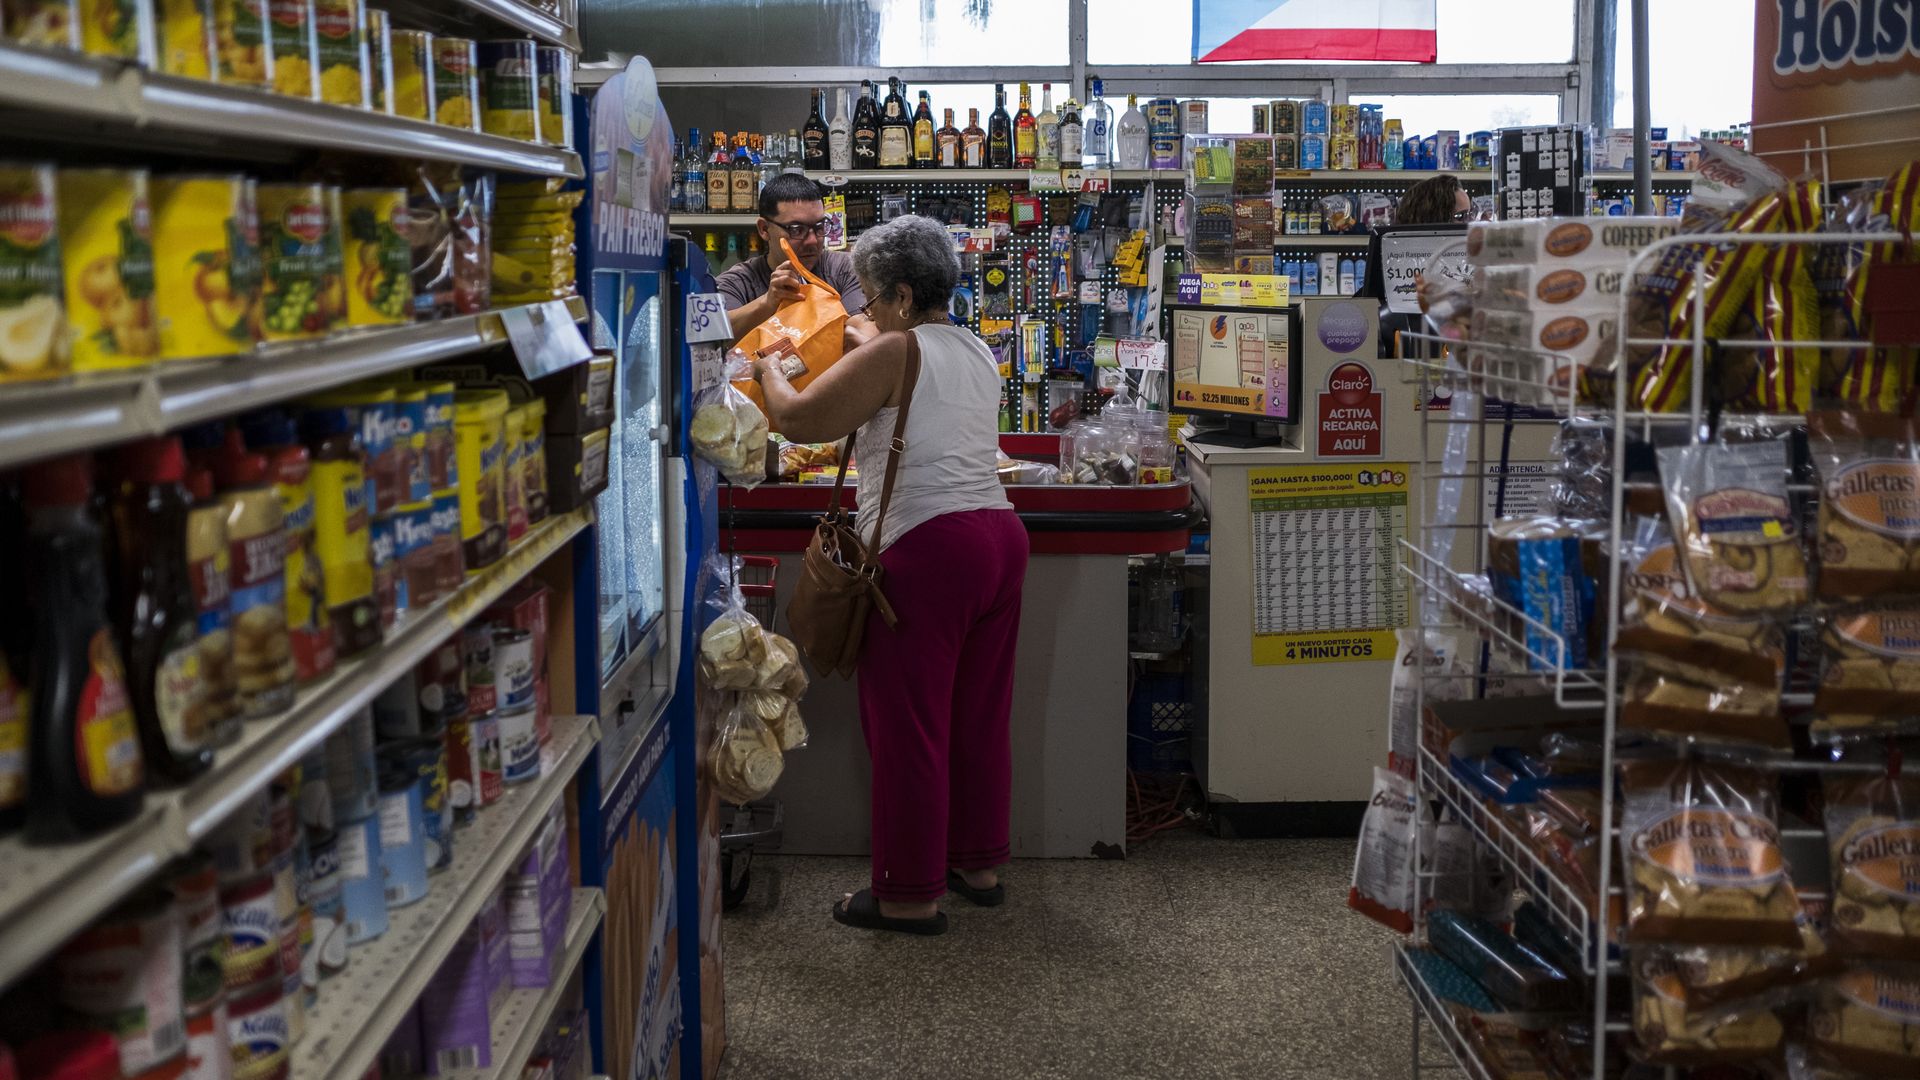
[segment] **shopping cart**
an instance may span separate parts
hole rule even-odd
[[[720,838],[723,912],[733,910],[744,900],[751,883],[751,866],[755,851],[777,850],[782,838],[783,808],[777,799],[768,798],[732,808],[732,817],[723,828]],[[735,555],[734,559],[736,578],[748,612],[769,632],[775,630],[778,559],[765,556]]]

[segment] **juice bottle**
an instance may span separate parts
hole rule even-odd
[[[22,484],[28,519],[29,604],[36,611],[31,670],[32,720],[29,735],[29,830],[39,839],[63,839],[94,833],[131,819],[140,809],[146,781],[144,763],[121,660],[107,615],[106,572],[101,529],[86,510],[92,487],[91,461],[84,455],[72,455],[37,464],[25,472]]]
[[[132,443],[119,454],[121,484],[111,507],[118,560],[114,606],[120,646],[127,662],[129,689],[146,765],[157,779],[184,783],[212,765],[213,730],[198,636],[197,614],[186,558],[187,524],[190,502],[184,483],[186,459],[178,437],[161,437]]]

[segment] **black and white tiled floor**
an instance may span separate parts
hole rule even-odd
[[[1005,871],[1010,902],[991,911],[948,897],[949,933],[935,940],[857,932],[830,921],[832,901],[867,881],[865,860],[761,856],[748,899],[724,924],[730,1036],[723,1080],[982,1078],[1033,1080],[1204,1080],[1401,1080],[1409,1075],[1412,1007],[1391,971],[1387,933],[1345,908],[1353,840],[1229,841],[1178,832],[1139,845],[1126,861],[1021,861]],[[1428,1060],[1445,1051],[1428,1041]]]

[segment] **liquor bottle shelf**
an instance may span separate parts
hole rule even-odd
[[[600,737],[597,718],[586,716],[557,716],[553,720],[551,743],[543,750],[543,772],[537,781],[507,790],[500,801],[480,811],[473,823],[455,834],[453,864],[431,879],[428,895],[411,905],[391,911],[389,928],[383,936],[350,950],[347,970],[322,984],[318,1003],[310,1012],[308,1033],[293,1049],[290,1074],[293,1080],[357,1080],[367,1074],[383,1047],[489,898],[522,855]],[[570,919],[568,946],[584,947],[578,928]],[[575,914],[598,908],[597,897],[583,904],[577,894]]]
[[[1026,183],[1036,175],[1057,175],[1060,170],[1018,169],[913,168],[905,169],[857,170],[834,172],[808,171],[806,175],[831,187],[838,183],[939,182]],[[1140,182],[1154,180],[1181,182],[1184,174],[1178,170],[1081,170],[1084,175],[1103,175],[1113,182]]]
[[[684,213],[676,212],[669,216],[669,228],[751,228],[759,218],[759,214],[747,212],[727,213]]]
[[[442,1072],[444,1080],[503,1080],[519,1076],[536,1048],[537,1041],[566,992],[572,973],[576,970],[605,913],[605,894],[599,889],[575,889],[562,952],[556,956],[548,988],[514,990],[492,1019],[490,1065],[483,1069]]]
[[[591,507],[544,520],[527,533],[500,562],[469,576],[455,593],[399,621],[378,649],[357,660],[342,662],[330,676],[302,690],[292,708],[277,717],[247,723],[238,742],[217,751],[212,769],[184,787],[150,794],[133,821],[81,842],[46,846],[29,844],[17,835],[0,841],[0,987],[10,983],[158,871],[169,860],[187,853],[254,793],[307,754],[394,681],[425,659],[438,645],[591,524]]]
[[[21,383],[0,388],[0,467],[122,442],[390,372],[457,357],[508,340],[500,311],[353,333],[318,341],[275,346],[253,353],[196,362],[163,363],[134,371],[75,377],[42,383]],[[586,318],[584,299],[564,302],[575,321]]]
[[[288,97],[261,90],[166,75],[107,58],[0,42],[0,110],[11,133],[63,141],[145,145],[170,153],[204,153],[230,157],[245,148],[322,149],[436,160],[537,175],[578,178],[583,175],[580,159],[572,150],[470,131],[367,110]],[[475,7],[524,7],[506,0],[464,0]]]

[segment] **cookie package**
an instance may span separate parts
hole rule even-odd
[[[1829,932],[1835,951],[1844,955],[1920,963],[1920,777],[1875,775],[1830,775],[1824,778],[1825,818],[1833,892]]]
[[[1846,410],[1817,410],[1808,416],[1809,447],[1818,470],[1822,495],[1819,505],[1817,547],[1821,562],[1820,595],[1825,598],[1858,599],[1891,595],[1920,595],[1920,423],[1911,417]]]
[[[1716,442],[1664,448],[1657,453],[1666,496],[1669,522],[1683,554],[1686,573],[1695,595],[1721,609],[1744,613],[1789,613],[1811,598],[1807,564],[1799,543],[1799,529],[1788,492],[1788,446],[1781,438],[1751,442]]]

